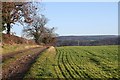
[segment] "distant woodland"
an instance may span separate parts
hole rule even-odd
[[[57,37],[57,42],[56,46],[91,46],[106,45],[116,45],[120,44],[119,40],[120,42],[120,37],[119,37],[116,35],[104,35],[102,36],[61,36]]]

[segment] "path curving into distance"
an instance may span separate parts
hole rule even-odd
[[[40,48],[42,47],[36,47],[38,48],[34,48],[23,51],[22,54],[19,54],[19,52],[14,55],[14,59],[9,59],[9,56],[8,59],[8,63],[7,60],[4,64],[3,62],[2,69],[2,79],[23,79],[23,78],[25,74],[29,69],[31,66],[33,62],[34,64],[35,58],[36,60],[39,54],[40,56],[40,53],[44,51],[49,47],[44,47]]]

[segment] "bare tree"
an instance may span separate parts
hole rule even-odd
[[[43,15],[37,15],[33,17],[33,22],[24,29],[23,32],[24,32],[26,36],[31,37],[33,37],[36,43],[40,44],[41,43],[50,44],[48,43],[52,42],[53,37],[55,37],[54,28],[50,28],[52,29],[45,27],[48,21],[48,19]],[[54,39],[53,41],[55,41]]]
[[[16,21],[17,23],[17,21],[21,23],[23,23],[23,20],[22,22],[24,16],[24,22],[29,23],[31,23],[33,21],[31,17],[35,15],[35,14],[32,13],[38,9],[30,2],[2,2],[2,23],[3,27],[2,27],[4,31],[7,27],[7,34],[10,34],[11,24],[15,24]]]

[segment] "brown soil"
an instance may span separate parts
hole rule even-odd
[[[24,76],[31,66],[31,64],[33,64],[35,60],[38,56],[39,55],[41,55],[39,54],[48,48],[49,47],[44,47],[42,48],[36,48],[29,50],[31,54],[24,55],[20,57],[20,58],[16,60],[11,62],[12,63],[7,64],[9,65],[9,67],[5,67],[5,69],[3,66],[2,73],[2,79],[5,80],[3,79],[7,80],[5,79],[16,80],[22,80]],[[16,54],[18,53],[14,53],[11,55],[10,54],[8,58],[11,56],[15,55]],[[22,52],[24,52],[23,50]],[[21,52],[17,52],[19,53]]]
[[[11,58],[16,55],[19,54],[20,54],[32,49],[38,48],[40,47],[33,47],[35,48],[24,49],[26,50],[21,50],[13,52],[12,52],[2,55],[2,62],[3,62],[7,59]],[[1,60],[1,59],[0,58],[0,60]]]
[[[17,44],[36,44],[34,40],[28,40],[24,38],[13,35],[3,34],[2,32],[2,43],[5,44],[12,44],[10,45]]]

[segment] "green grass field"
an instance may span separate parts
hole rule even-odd
[[[81,47],[75,46],[69,46],[65,47],[59,47],[53,48],[55,47],[50,48],[41,54],[36,61],[32,66],[28,73],[26,74],[25,78],[79,78],[83,79],[94,78],[105,78],[103,79],[110,78],[118,78],[118,46],[79,46]]]

